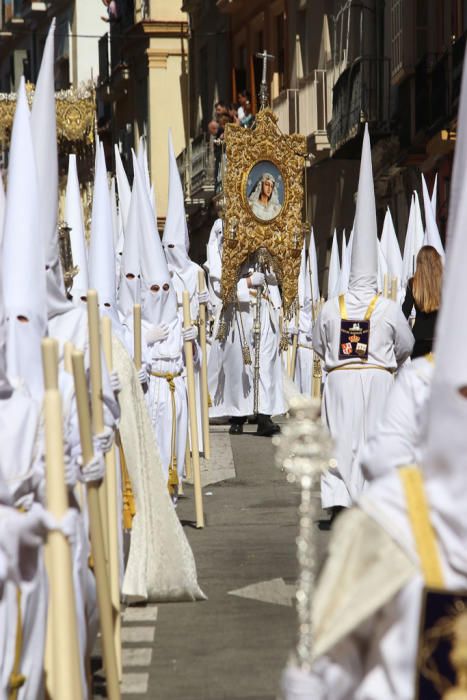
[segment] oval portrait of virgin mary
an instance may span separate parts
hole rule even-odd
[[[272,161],[258,161],[251,169],[247,177],[246,190],[246,198],[251,212],[259,221],[269,222],[278,216],[282,209],[284,202],[284,185],[282,176],[280,170]]]

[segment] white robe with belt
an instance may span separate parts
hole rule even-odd
[[[238,305],[229,305],[223,312],[227,330],[226,337],[223,341],[216,339],[217,323],[214,329],[208,368],[209,391],[212,402],[210,417],[241,417],[254,414],[254,364],[255,356],[253,327],[256,311],[256,291],[248,288],[246,279],[242,278],[237,285]],[[265,289],[265,293],[261,301],[261,324],[259,390],[258,412],[267,415],[280,415],[286,411],[283,387],[282,368],[279,350],[279,311],[281,302],[279,290],[276,283],[269,283]],[[245,365],[242,352],[242,342],[247,342],[253,364]],[[246,265],[242,271],[244,275],[251,271]],[[220,280],[213,280],[214,283],[220,284]]]
[[[359,453],[364,443],[372,435],[383,412],[386,399],[393,384],[393,374],[410,354],[414,341],[412,333],[399,305],[385,298],[379,298],[370,320],[369,352],[367,364],[357,360],[339,360],[339,352],[341,319],[338,298],[333,298],[325,304],[316,322],[313,333],[313,347],[323,360],[327,374],[323,396],[323,416],[336,445],[337,469],[326,473],[322,479],[322,504],[325,509],[334,506],[349,506],[358,499],[366,484],[359,463]],[[358,293],[348,292],[345,296],[348,319],[363,320],[375,292],[368,289]],[[334,370],[338,367],[350,363],[355,364],[355,369],[345,370]],[[376,365],[382,369],[361,369],[363,364]]]

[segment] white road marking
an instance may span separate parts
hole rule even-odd
[[[126,608],[123,614],[123,623],[144,622],[155,622],[157,619],[158,610],[157,606],[153,605],[148,605],[143,607],[138,607],[130,606]]]
[[[278,578],[267,581],[258,582],[236,590],[228,592],[232,595],[262,602],[267,603],[286,606],[291,606],[295,592],[295,586],[286,584],[282,578]]]
[[[124,668],[137,666],[142,667],[150,665],[152,660],[152,648],[141,648],[137,647],[133,648],[126,648],[124,647],[122,651],[122,664]]]
[[[148,692],[149,673],[125,673],[123,676],[121,686],[121,694],[140,694],[144,695]]]
[[[148,627],[126,627],[122,627],[122,631],[121,635],[123,643],[153,643],[155,635],[155,628],[147,626]]]

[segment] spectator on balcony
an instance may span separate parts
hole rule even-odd
[[[226,103],[222,101],[218,101],[215,105],[215,118],[217,122],[219,122],[222,115],[228,115],[228,107]]]
[[[250,101],[246,101],[243,109],[244,115],[240,120],[241,126],[245,128],[250,128],[254,125],[255,118],[252,112],[252,109]],[[238,111],[240,112],[240,108]]]
[[[116,0],[102,0],[102,2],[107,9],[107,17],[101,16],[102,20],[109,23],[118,21],[119,17],[118,7]]]
[[[247,115],[247,111],[245,108],[248,103],[250,107],[250,114],[251,112],[251,95],[248,90],[243,90],[238,93],[237,99],[239,106],[237,110],[237,115],[240,122],[241,122],[243,118]]]

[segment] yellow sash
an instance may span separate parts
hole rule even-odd
[[[348,320],[348,315],[345,300],[345,296],[340,294],[338,298],[339,302],[339,306],[341,318],[344,320]],[[370,318],[374,310],[380,295],[376,294],[371,301],[368,307],[363,320],[367,322]]]
[[[436,536],[430,521],[429,510],[424,487],[422,474],[416,465],[408,465],[398,470],[404,491],[406,500],[409,518],[426,586],[433,588],[443,588],[444,583]]]

